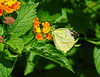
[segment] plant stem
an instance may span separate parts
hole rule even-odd
[[[11,69],[11,73],[12,72],[17,61],[19,56],[17,56],[17,58],[15,60]]]

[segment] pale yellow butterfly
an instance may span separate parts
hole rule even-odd
[[[61,28],[57,29],[54,31],[52,33],[53,40],[55,45],[57,49],[63,51],[65,53],[71,49],[76,42],[75,41],[74,35],[75,36],[79,36],[79,34],[74,31],[67,28]]]

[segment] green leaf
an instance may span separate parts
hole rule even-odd
[[[32,26],[33,21],[36,17],[36,9],[35,9],[38,5],[38,3],[34,3],[36,4],[26,4],[22,6],[19,10],[20,11],[17,11],[18,16],[14,24],[10,26],[8,32],[13,35],[10,37],[18,37],[26,33]]]
[[[96,24],[95,32],[97,33],[95,33],[96,37],[100,39],[100,25],[98,24]]]
[[[21,53],[24,47],[24,43],[22,39],[18,38],[12,38],[14,39],[9,39],[11,40],[7,41],[7,44],[15,50],[17,51],[15,52],[21,54]]]
[[[37,16],[39,17],[41,23],[42,22],[47,21],[54,22],[55,20],[56,19],[61,15],[57,13],[53,15],[50,15],[48,11],[45,11],[40,9],[38,12]]]
[[[64,53],[56,49],[53,45],[49,44],[41,43],[42,42],[38,43],[40,42],[34,42],[34,46],[33,49],[30,50],[38,55],[53,61],[61,65],[62,66],[63,66],[68,69],[72,71],[73,72],[74,72],[71,65],[70,64],[67,58],[66,57],[65,55],[64,57]]]
[[[0,35],[1,37],[4,33],[4,30],[1,24],[0,25]]]
[[[56,66],[54,63],[51,63],[45,66],[45,70],[50,70]]]
[[[33,29],[29,31],[24,35],[23,34],[21,38],[23,39],[24,43],[25,44],[29,43],[34,37]]]
[[[33,72],[34,66],[35,68],[36,63],[39,58],[35,56],[37,55],[36,54],[32,52],[30,52],[28,56],[26,65],[24,73],[25,76],[30,73]]]
[[[99,47],[95,47],[94,50],[94,55],[93,53],[94,59],[94,63],[97,71],[100,76],[100,45]]]
[[[33,40],[29,43],[26,45],[25,46],[26,51],[30,51],[30,49],[32,49],[34,47],[33,44],[36,39]]]
[[[15,59],[18,55],[15,55],[11,54],[9,50],[7,49],[5,49],[4,52],[4,58],[10,60],[14,61]]]
[[[11,72],[11,65],[10,61],[7,60],[3,58],[0,58],[0,77],[9,77],[9,76]]]
[[[89,9],[93,10],[95,13],[100,14],[98,10],[99,8],[100,10],[100,5],[98,1],[88,1],[86,0],[87,8],[86,7],[85,11],[89,11]]]
[[[3,51],[4,47],[5,44],[1,43],[0,44],[0,51]]]
[[[62,15],[55,20],[56,23],[60,22],[61,24],[61,22],[66,23],[68,22],[67,15],[66,11],[67,13],[66,8],[62,8],[64,9],[61,9],[62,13]]]

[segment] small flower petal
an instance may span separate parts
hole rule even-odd
[[[0,36],[0,41],[2,38],[2,36]]]
[[[4,40],[0,40],[1,44],[3,41]]]
[[[14,23],[14,19],[11,17],[5,17],[6,21],[4,21],[4,23],[8,23],[10,25]]]
[[[36,34],[36,39],[39,40],[43,40],[42,34],[38,33],[40,34]]]
[[[48,40],[53,39],[49,33],[46,33],[46,37]]]

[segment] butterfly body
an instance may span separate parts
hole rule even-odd
[[[69,30],[71,29],[65,28],[61,28],[57,29],[54,31],[52,33],[53,40],[55,45],[57,49],[63,51],[65,53],[71,49],[75,43],[75,40],[73,36],[74,32],[74,31]]]

